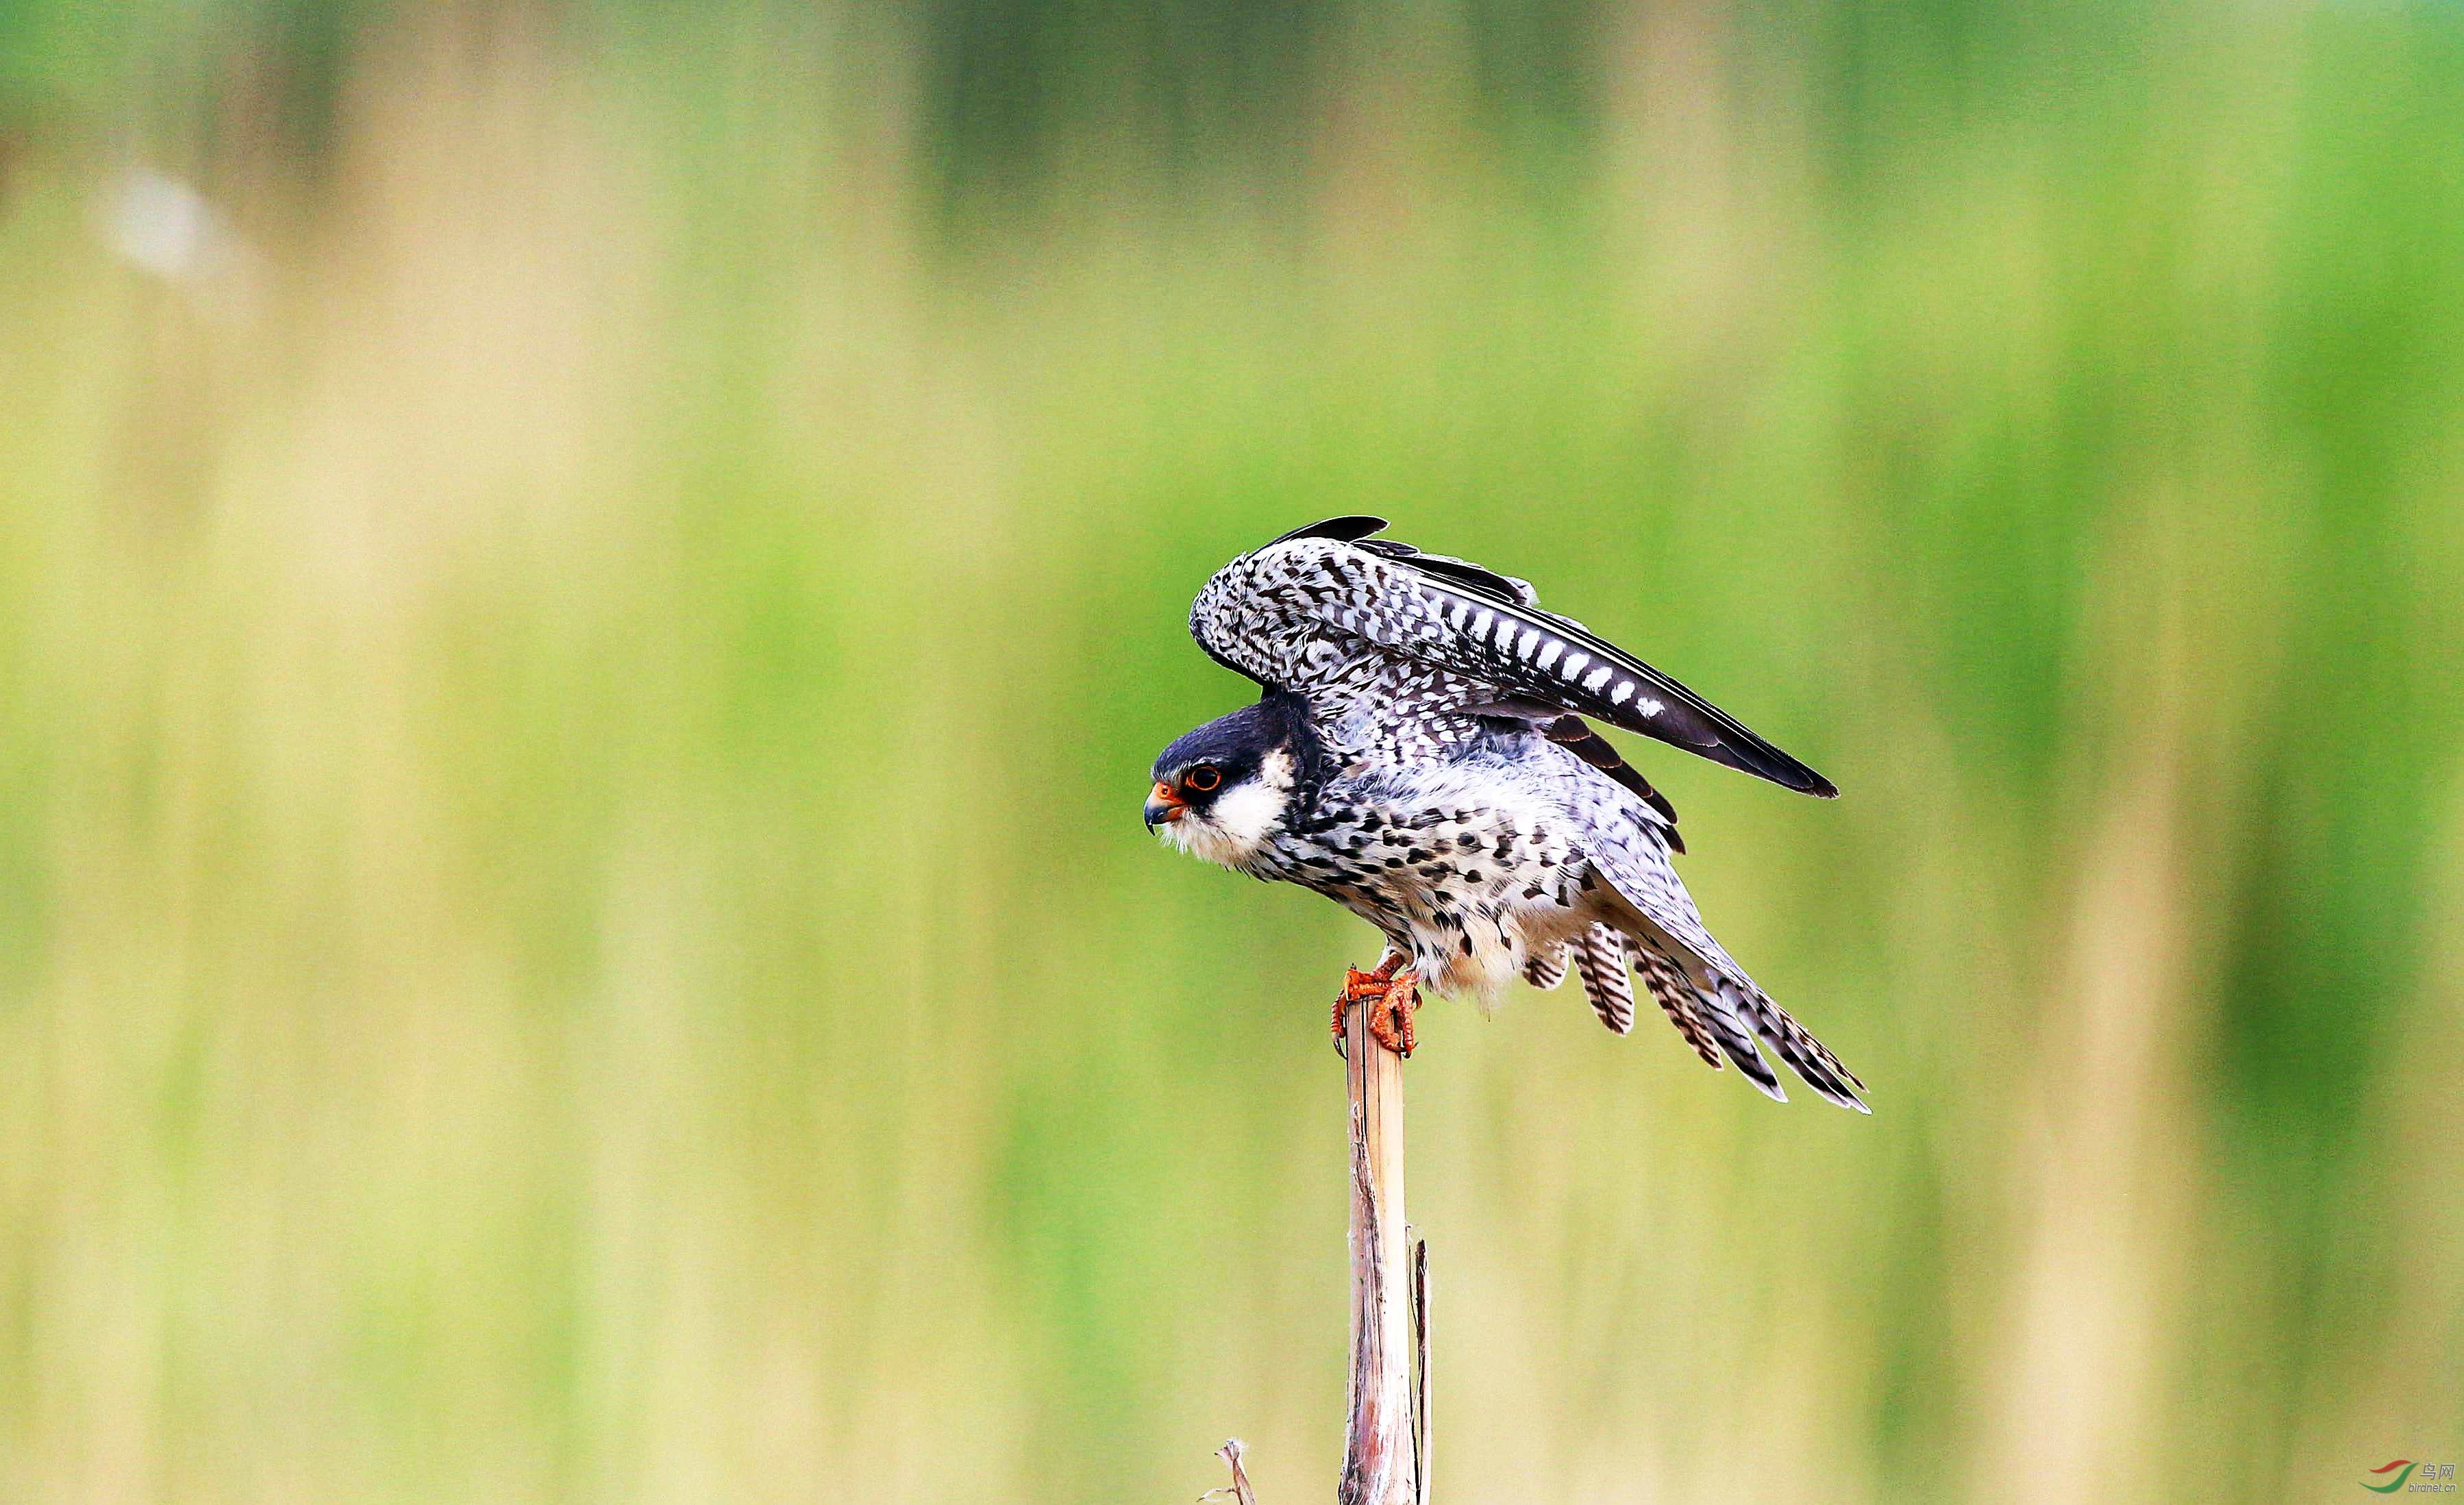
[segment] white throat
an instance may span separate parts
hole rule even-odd
[[[1258,856],[1288,808],[1294,770],[1289,754],[1277,750],[1267,753],[1257,775],[1222,792],[1203,816],[1193,810],[1160,828],[1165,841],[1190,854],[1230,868],[1240,868]]]

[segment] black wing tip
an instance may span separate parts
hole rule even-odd
[[[1840,790],[1831,781],[1803,764],[1797,764],[1802,779],[1788,786],[1797,791],[1823,800],[1837,799]]]
[[[1836,799],[1839,793],[1837,786],[1815,770],[1725,717],[1731,724],[1718,728],[1719,740],[1707,748],[1670,739],[1675,744],[1792,790],[1821,799]],[[1658,729],[1647,724],[1633,728],[1651,736]]]
[[[1800,793],[1826,800],[1838,797],[1838,788],[1816,771],[1759,739],[1748,741],[1734,735],[1729,728],[1719,728],[1717,740],[1706,743],[1675,734],[1640,718],[1623,718],[1612,722],[1623,729],[1651,736],[1710,761]]]
[[[1388,525],[1387,519],[1372,515],[1343,515],[1295,528],[1272,540],[1262,547],[1270,547],[1292,541],[1308,539],[1325,539],[1341,542],[1354,542],[1382,531]]]

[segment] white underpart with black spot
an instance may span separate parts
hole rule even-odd
[[[1567,806],[1565,786],[1590,782],[1577,761],[1543,743],[1507,758],[1477,754],[1459,760],[1352,772],[1337,778],[1243,870],[1322,891],[1380,929],[1431,990],[1492,1003],[1535,955],[1551,954],[1595,923],[1606,896],[1592,877],[1580,821]]]

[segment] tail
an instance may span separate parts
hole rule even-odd
[[[1604,925],[1595,924],[1570,943],[1573,963],[1595,1012],[1608,1029],[1620,1035],[1630,1032],[1634,1020],[1634,998],[1623,938]]]
[[[1734,1011],[1750,1021],[1753,1029],[1810,1087],[1826,1099],[1859,1113],[1871,1113],[1858,1095],[1865,1086],[1826,1046],[1749,981],[1723,979],[1720,992]]]
[[[1867,1111],[1856,1093],[1862,1085],[1832,1053],[1764,994],[1711,937],[1669,860],[1667,841],[1646,805],[1626,799],[1623,821],[1601,821],[1593,829],[1595,870],[1608,880],[1610,922],[1626,938],[1656,999],[1701,1056],[1716,1068],[1722,1055],[1768,1096],[1785,1101],[1777,1077],[1756,1045],[1758,1035],[1818,1095],[1858,1112]]]
[[[1644,943],[1629,941],[1636,968],[1642,975],[1646,987],[1674,1026],[1705,1063],[1714,1070],[1722,1069],[1723,1055],[1699,1002],[1699,995],[1678,963]]]
[[[1553,989],[1563,982],[1568,973],[1569,963],[1568,948],[1561,944],[1544,952],[1534,952],[1526,963],[1524,977],[1530,986],[1541,990]]]
[[[1707,971],[1705,986],[1676,959],[1647,941],[1630,941],[1638,967],[1654,997],[1703,1060],[1718,1070],[1723,1055],[1771,1098],[1786,1101],[1785,1091],[1755,1043],[1759,1034],[1807,1085],[1825,1099],[1861,1114],[1871,1111],[1857,1095],[1865,1085],[1821,1042],[1743,976]]]

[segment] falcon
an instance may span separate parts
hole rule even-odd
[[[1515,976],[1547,989],[1573,972],[1602,1024],[1623,1035],[1635,1022],[1635,976],[1696,1053],[1715,1071],[1729,1062],[1772,1099],[1786,1096],[1758,1039],[1821,1097],[1862,1113],[1861,1080],[1761,989],[1708,932],[1670,859],[1684,849],[1674,809],[1590,722],[1639,733],[1801,792],[1834,798],[1832,784],[1676,681],[1566,617],[1541,609],[1528,582],[1378,537],[1383,519],[1345,516],[1300,528],[1231,562],[1204,586],[1191,609],[1190,631],[1208,656],[1262,686],[1260,700],[1178,738],[1155,761],[1144,823],[1174,848],[1263,880],[1292,882],[1330,897],[1380,931],[1386,951],[1373,971],[1351,969],[1332,1011],[1339,1045],[1348,1007],[1369,1007],[1371,1031],[1384,1049],[1410,1054],[1420,988],[1492,1004]]]

